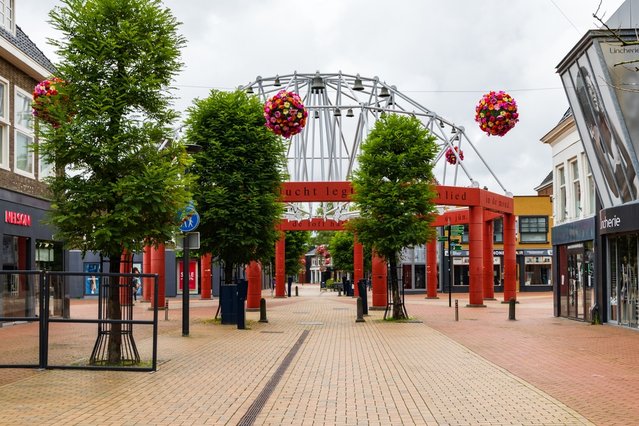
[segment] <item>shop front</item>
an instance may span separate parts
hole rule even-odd
[[[48,202],[35,198],[5,190],[0,189],[0,212],[2,216],[2,227],[0,227],[0,236],[2,243],[0,247],[1,271],[20,271],[36,269],[43,270],[63,270],[63,255],[62,244],[53,240],[51,228],[42,223],[49,206]],[[38,288],[34,279],[23,274],[3,273],[0,276],[0,316],[29,316],[35,313]]]
[[[599,229],[603,242],[606,247],[604,261],[606,269],[605,288],[606,313],[608,322],[632,328],[637,328],[639,324],[639,282],[637,276],[639,268],[638,262],[639,236],[639,203],[633,203],[601,210],[599,216]]]

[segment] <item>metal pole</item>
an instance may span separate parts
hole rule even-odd
[[[183,237],[183,281],[182,308],[183,312],[182,325],[182,336],[189,336],[189,274],[189,254],[188,233],[184,232]]]
[[[449,307],[453,306],[452,305],[452,296],[453,274],[452,256],[451,241],[451,225],[448,225],[448,262],[449,280],[448,284],[449,302]]]

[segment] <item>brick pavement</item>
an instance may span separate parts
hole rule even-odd
[[[449,425],[582,424],[605,424],[615,416],[600,411],[600,418],[561,393],[572,385],[555,383],[572,374],[568,368],[555,367],[551,373],[561,370],[565,376],[539,373],[540,358],[556,359],[571,365],[573,352],[565,348],[552,351],[536,342],[541,339],[551,346],[556,321],[572,335],[573,329],[586,330],[578,339],[589,339],[601,332],[602,352],[620,337],[629,341],[634,333],[612,327],[594,327],[555,318],[537,320],[549,306],[547,298],[523,300],[518,310],[518,321],[504,321],[508,306],[492,302],[488,309],[462,309],[460,322],[453,322],[446,300],[424,300],[423,296],[408,296],[408,313],[424,322],[392,323],[380,321],[382,313],[374,310],[364,323],[355,323],[355,301],[332,293],[320,293],[316,286],[300,286],[300,298],[268,299],[268,324],[258,323],[259,313],[248,313],[249,331],[211,323],[217,301],[192,300],[190,337],[182,337],[179,310],[170,310],[170,321],[160,320],[159,369],[154,373],[76,371],[72,370],[27,371],[22,377],[6,379],[15,370],[0,370],[0,425],[50,424],[59,425],[236,424],[247,417],[256,424],[298,424],[375,425],[402,424]],[[30,325],[19,325],[0,329],[0,348],[0,357],[15,356],[11,346],[28,347],[19,338]],[[59,358],[63,360],[79,356],[76,350],[92,340],[92,332],[78,333],[77,340],[87,340],[74,346],[71,336],[58,329]],[[607,394],[608,375],[594,379],[604,386],[594,389],[595,393]],[[149,345],[149,337],[141,333],[135,336],[142,350]],[[588,369],[589,351],[584,351],[580,362]],[[134,308],[141,316],[149,312],[140,303]],[[629,368],[633,360],[616,358]],[[292,363],[284,370],[281,362],[290,358]],[[586,370],[593,376],[606,371]],[[579,383],[579,378],[570,378],[569,383]]]

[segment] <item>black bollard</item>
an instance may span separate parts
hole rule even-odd
[[[455,321],[459,321],[459,317],[458,304],[458,299],[455,299]]]
[[[511,298],[509,301],[509,320],[515,320],[515,310],[516,302],[515,298]]]
[[[266,312],[266,300],[263,298],[261,298],[260,303],[260,317],[259,322],[262,323],[268,323]]]
[[[363,317],[363,302],[360,296],[357,299],[357,317],[356,322],[365,322],[364,318]]]
[[[295,289],[295,296],[298,297],[299,295],[298,291],[298,287],[296,284]]]

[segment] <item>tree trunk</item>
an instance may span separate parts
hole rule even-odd
[[[404,302],[401,296],[398,279],[397,260],[396,255],[394,254],[389,258],[391,285],[391,291],[393,307],[393,319],[397,320],[406,319],[407,317],[406,312],[404,306]]]
[[[121,305],[120,300],[120,283],[117,277],[109,277],[109,292],[107,302],[107,318],[118,320],[122,319]],[[110,332],[108,338],[108,364],[117,364],[121,362],[122,328],[122,324],[115,324],[110,324]],[[120,255],[111,255],[109,272],[116,274],[120,274]]]
[[[225,278],[224,280],[225,284],[233,284],[234,282],[233,272],[234,266],[232,262],[225,262],[224,265],[224,272]]]

